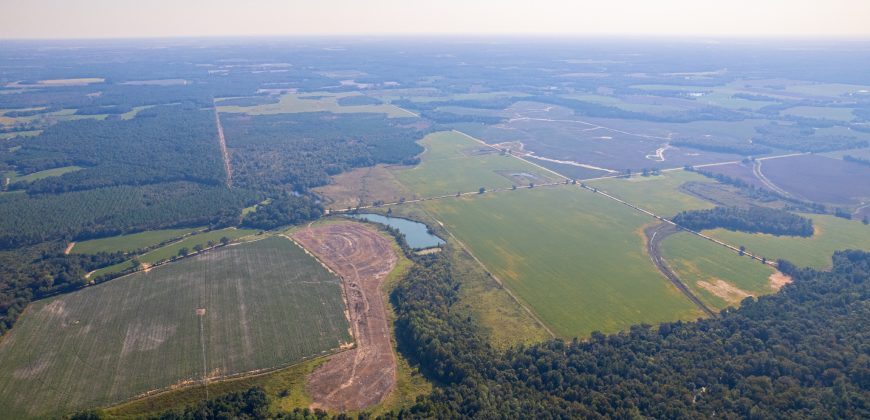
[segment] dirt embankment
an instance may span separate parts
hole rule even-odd
[[[308,379],[308,389],[313,401],[312,408],[340,411],[359,410],[380,403],[396,386],[396,361],[392,346],[390,329],[381,287],[385,278],[395,266],[398,259],[388,239],[364,225],[356,223],[338,223],[316,227],[309,227],[294,234],[292,238],[314,254],[341,277],[346,295],[351,328],[356,344],[355,348],[335,355],[313,372]]]

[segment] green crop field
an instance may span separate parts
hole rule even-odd
[[[722,309],[728,306],[739,306],[739,302],[748,295],[756,296],[773,292],[769,278],[776,271],[771,267],[746,257],[741,257],[732,251],[712,242],[686,232],[679,232],[665,239],[662,243],[662,255],[675,273],[705,304],[712,308]]]
[[[221,106],[218,101],[218,111],[228,113],[243,113],[251,115],[263,115],[308,112],[357,113],[382,113],[391,118],[406,117],[417,117],[415,114],[391,104],[344,106],[338,104],[337,100],[344,97],[355,96],[359,93],[335,93],[313,92],[301,94],[288,93],[282,96],[278,103],[249,106]]]
[[[647,177],[635,176],[629,179],[609,179],[592,181],[587,184],[626,201],[664,217],[671,217],[683,210],[705,209],[715,207],[712,203],[682,192],[678,189],[683,183],[691,181],[710,182],[710,180],[700,175],[683,171],[671,171],[658,176]]]
[[[159,244],[204,229],[204,227],[197,228],[187,228],[177,229],[155,230],[131,234],[110,237],[77,242],[72,249],[70,253],[87,254],[95,254],[101,252],[123,252],[127,253]]]
[[[432,133],[419,142],[426,149],[421,158],[421,163],[414,167],[395,170],[395,177],[419,197],[425,197],[475,191],[482,187],[489,189],[528,185],[519,179],[535,178],[538,185],[560,179],[553,174],[530,164],[510,156],[505,156],[461,133],[452,131]],[[518,178],[510,178],[513,173]]]
[[[642,227],[653,219],[627,207],[578,188],[565,187],[554,189],[543,188],[427,202],[426,208],[480,259],[486,267],[526,304],[557,334],[564,337],[584,337],[595,331],[611,332],[626,329],[632,324],[694,319],[702,313],[656,270],[645,250]]]
[[[813,220],[816,230],[814,236],[808,238],[762,234],[751,234],[717,229],[709,232],[712,236],[736,246],[744,246],[752,253],[772,259],[783,258],[799,266],[807,266],[822,269],[830,268],[832,263],[831,256],[835,250],[853,249],[870,250],[870,226],[865,226],[859,221],[852,221],[838,218],[828,215],[802,214]]]
[[[36,172],[24,175],[20,175],[13,172],[8,172],[3,176],[9,179],[10,184],[18,182],[30,182],[49,177],[60,176],[66,173],[74,172],[83,169],[78,166],[65,166]]]
[[[258,241],[219,249],[194,257],[62,296],[33,303],[11,331],[0,342],[0,407],[4,418],[52,417],[79,409],[120,402],[152,390],[201,380],[204,375],[213,378],[276,367],[324,354],[350,339],[338,280],[287,238],[272,237]]]
[[[243,229],[228,228],[190,236],[182,240],[154,250],[137,257],[140,262],[148,264],[154,264],[177,255],[182,248],[188,248],[192,253],[195,246],[199,245],[203,247],[207,247],[209,241],[219,242],[222,237],[226,237],[232,240],[246,236],[256,234],[257,230]],[[103,275],[120,272],[132,265],[128,260],[114,265],[102,268],[91,274],[90,278],[95,278]]]

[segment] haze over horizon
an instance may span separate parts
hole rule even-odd
[[[436,35],[459,34],[502,35],[619,36],[648,35],[659,36],[760,37],[870,37],[870,25],[865,25],[870,13],[870,2],[862,0],[830,0],[823,3],[815,0],[667,0],[613,0],[606,3],[559,0],[541,0],[533,6],[518,0],[479,0],[472,3],[455,0],[433,2],[389,0],[325,0],[316,2],[265,0],[241,2],[226,0],[189,0],[181,4],[167,0],[145,2],[100,0],[61,1],[55,0],[8,0],[0,17],[0,39],[49,39],[232,36],[328,35]]]

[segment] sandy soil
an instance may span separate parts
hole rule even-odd
[[[392,348],[391,335],[381,288],[384,280],[399,260],[388,239],[362,224],[348,222],[308,228],[298,231],[292,238],[310,251],[342,278],[348,306],[351,329],[356,342],[355,348],[335,355],[313,372],[308,379],[307,389],[313,400],[312,408],[340,411],[359,410],[380,403],[396,386],[396,360]]]
[[[722,279],[713,279],[712,282],[704,281],[698,281],[697,285],[729,303],[734,304],[738,304],[747,297],[752,296],[750,293],[745,291]]]
[[[783,286],[792,282],[794,280],[790,277],[778,271],[773,274],[769,276],[769,284],[772,290],[779,291]]]

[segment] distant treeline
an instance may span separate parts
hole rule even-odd
[[[756,127],[757,134],[753,137],[753,142],[774,148],[816,153],[829,151],[859,148],[868,146],[868,141],[856,137],[840,135],[819,135],[814,126],[803,124],[786,125],[773,122],[764,126]]]
[[[747,208],[727,207],[716,207],[712,209],[683,211],[674,216],[673,222],[683,227],[697,231],[719,228],[750,233],[765,233],[775,235],[784,235],[808,237],[813,235],[814,230],[812,220],[783,210],[764,207],[752,206]]]
[[[679,138],[670,142],[671,145],[678,147],[688,147],[712,152],[736,154],[744,156],[763,155],[773,151],[771,148],[758,144],[746,142],[724,141],[719,141],[711,139],[703,139],[703,140],[688,138]]]

